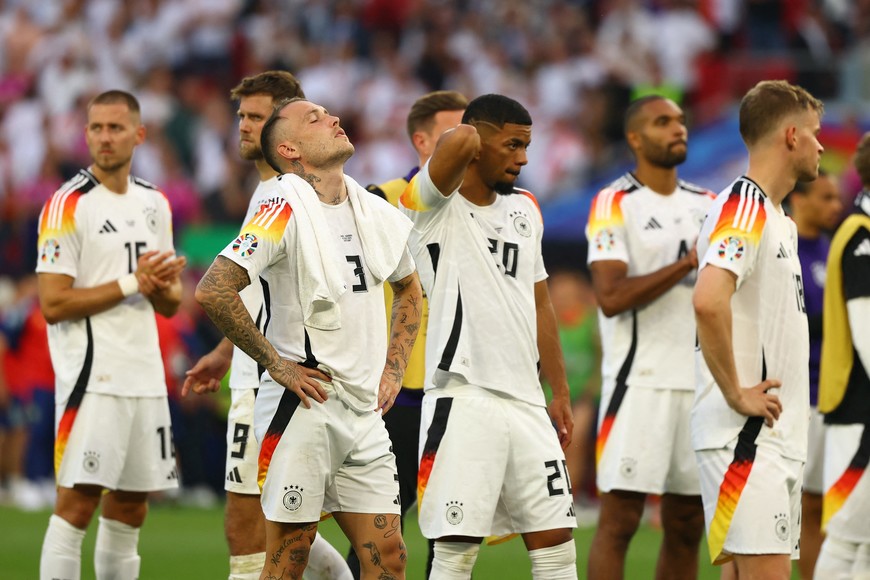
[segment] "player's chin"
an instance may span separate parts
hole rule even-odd
[[[500,181],[495,183],[493,187],[496,193],[503,195],[510,194],[514,192],[515,183],[516,179],[509,181]]]

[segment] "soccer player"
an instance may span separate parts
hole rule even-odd
[[[822,334],[822,312],[827,259],[830,246],[830,238],[826,232],[835,230],[842,211],[842,203],[837,183],[832,177],[820,171],[819,177],[810,183],[798,182],[786,200],[798,234],[798,253],[801,264],[803,286],[810,336],[809,370],[811,415],[809,427],[808,452],[804,472],[801,520],[801,552],[798,564],[802,579],[811,580],[822,539],[821,528],[823,481],[824,426],[822,416],[817,407]]]
[[[48,327],[50,352],[56,376],[56,429],[55,460],[58,494],[42,547],[40,576],[43,580],[80,578],[81,544],[97,506],[101,509],[94,557],[97,579],[139,577],[138,536],[146,515],[148,492],[177,488],[177,475],[163,365],[161,360],[154,312],[171,317],[179,306],[181,295],[180,275],[186,258],[174,256],[170,207],[165,197],[150,184],[130,175],[133,151],[146,138],[137,99],[128,93],[115,90],[97,95],[87,106],[86,140],[93,163],[65,184],[47,201],[40,216],[38,273],[39,299]]]
[[[697,467],[690,447],[689,420],[694,390],[694,322],[690,295],[697,265],[694,243],[714,194],[678,179],[677,168],[687,157],[687,133],[683,111],[672,100],[659,96],[648,96],[630,103],[624,118],[625,137],[636,159],[636,168],[602,190],[592,202],[588,227],[588,261],[598,305],[602,346],[602,392],[596,446],[597,484],[602,496],[598,526],[590,550],[588,570],[590,579],[622,578],[628,545],[639,526],[648,494],[661,494],[661,513],[664,535],[657,566],[657,578],[696,578],[698,546],[704,529]]]
[[[870,312],[870,133],[865,133],[860,142],[853,160],[864,188],[856,198],[854,211],[837,230],[831,243],[824,297],[824,321],[818,408],[824,415],[825,426],[823,519],[826,535],[815,570],[815,578],[869,578],[870,573],[870,475],[867,468],[870,460]]]
[[[406,554],[399,523],[400,506],[395,461],[380,411],[387,412],[395,400],[419,324],[422,295],[414,264],[406,244],[411,225],[394,207],[367,192],[343,172],[343,166],[354,150],[335,116],[310,101],[295,99],[280,102],[262,130],[261,147],[265,159],[280,175],[277,189],[231,245],[222,251],[198,285],[196,297],[223,334],[264,368],[254,412],[254,429],[261,445],[258,474],[266,523],[266,562],[261,577],[301,577],[322,511],[333,515],[361,557],[363,578],[404,577]],[[257,278],[263,281],[265,337],[239,298],[239,292]],[[382,285],[387,280],[393,287],[392,325],[388,344]]]
[[[398,470],[403,524],[405,514],[416,501],[418,466],[418,446],[425,371],[424,360],[426,327],[428,318],[428,304],[425,296],[422,303],[420,328],[403,379],[402,388],[390,413],[383,417],[392,442]],[[397,206],[399,197],[413,177],[431,156],[440,135],[446,130],[458,125],[468,101],[463,95],[455,91],[435,91],[418,98],[411,108],[407,120],[407,132],[419,158],[419,165],[413,168],[405,177],[392,180],[380,185],[371,185],[366,188]],[[359,560],[352,549],[347,560],[355,578],[359,578]],[[433,553],[431,540],[427,557],[426,576],[431,570]],[[387,304],[392,304],[393,295],[389,287],[385,285],[385,296]]]
[[[201,358],[187,374],[183,388],[183,395],[191,389],[198,393],[217,391],[232,361],[232,369],[229,381],[232,402],[228,418],[227,433],[225,532],[230,553],[229,580],[245,580],[258,578],[265,562],[265,522],[260,504],[260,492],[257,480],[257,460],[259,448],[253,430],[254,402],[261,378],[257,363],[225,337],[214,350]],[[239,153],[242,158],[255,163],[260,181],[250,200],[244,224],[248,223],[272,197],[277,187],[277,173],[264,159],[260,145],[262,127],[273,111],[274,105],[284,99],[304,96],[300,83],[291,73],[283,71],[268,71],[243,79],[229,94],[238,104],[239,132]],[[349,572],[340,554],[317,533],[311,548],[307,577],[334,580],[348,578]],[[241,290],[240,295],[249,313],[261,330],[265,318],[263,308],[263,287],[259,280]]]
[[[800,261],[797,255],[797,232],[793,221],[782,211],[781,203],[797,182],[816,179],[822,147],[818,140],[823,104],[803,89],[783,81],[762,81],[748,91],[740,103],[739,130],[749,153],[749,170],[718,196],[705,221],[698,241],[699,273],[693,297],[700,350],[696,396],[691,421],[692,441],[697,457],[711,562],[726,565],[722,577],[790,579],[790,559],[799,556],[801,487],[807,450],[809,411],[809,338]]]
[[[527,110],[517,101],[490,93],[470,101],[459,126],[442,134],[432,156],[401,195],[400,206],[415,222],[410,242],[430,302],[418,485],[419,522],[424,536],[436,540],[431,580],[469,578],[483,537],[521,533],[532,562],[534,578],[576,578],[576,553],[571,529],[577,526],[563,448],[569,444],[573,425],[567,383],[541,252],[542,218],[534,196],[513,186],[527,160],[532,120]],[[538,374],[538,364],[555,393],[548,413]]]

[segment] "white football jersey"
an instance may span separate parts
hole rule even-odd
[[[457,380],[488,389],[537,405],[544,405],[545,401],[538,376],[537,322],[534,284],[547,278],[541,254],[543,223],[538,203],[528,191],[516,189],[514,194],[498,196],[493,204],[483,207],[472,204],[457,192],[445,198],[437,189],[430,178],[428,162],[413,179],[400,198],[400,207],[415,223],[408,243],[416,260],[421,281],[429,300],[429,318],[425,358],[427,367],[425,390]]]
[[[756,183],[742,176],[718,196],[704,224],[698,244],[699,268],[714,266],[730,271],[737,276],[736,291],[732,298],[732,341],[737,373],[742,387],[754,386],[768,378],[781,380],[782,388],[771,391],[778,395],[782,404],[782,413],[771,429],[758,417],[748,418],[731,409],[713,379],[700,351],[696,353],[698,380],[692,418],[692,441],[695,450],[722,448],[735,439],[742,430],[751,431],[755,444],[772,447],[785,457],[801,461],[806,459],[810,409],[809,400],[809,330],[805,312],[801,268],[797,253],[797,230],[793,221],[779,208],[775,207]]]
[[[234,346],[229,384],[230,389],[255,389],[259,387],[259,382],[262,369],[258,368],[258,364],[240,349]],[[262,331],[265,320],[265,314],[263,306],[263,287],[260,279],[252,279],[250,284],[240,292],[240,296],[248,311],[258,328]],[[248,224],[260,210],[264,206],[275,202],[278,195],[277,176],[259,183],[251,198],[243,224]]]
[[[74,278],[73,288],[88,288],[116,280],[136,270],[138,256],[152,250],[173,251],[171,213],[167,199],[149,183],[131,177],[124,195],[107,190],[90,171],[82,170],[74,178],[67,182],[46,202],[39,219],[39,254],[36,273],[62,274]],[[166,396],[167,392],[153,307],[143,295],[135,294],[109,310],[83,318],[49,325],[48,336],[51,356],[56,376],[56,402],[65,403],[74,390],[120,396],[151,397]]]
[[[303,310],[300,300],[296,248],[298,242],[296,220],[279,182],[274,195],[262,203],[254,217],[243,227],[239,236],[219,254],[244,267],[252,281],[260,279],[263,295],[265,336],[281,356],[307,366],[316,366],[332,376],[333,380],[327,391],[339,397],[352,407],[360,411],[375,410],[381,377],[386,359],[388,342],[382,282],[376,282],[367,267],[350,199],[338,205],[321,204],[334,245],[334,256],[349,288],[338,300],[341,316],[341,328],[328,331],[307,327],[303,324]],[[414,262],[407,250],[389,281],[398,281],[414,272]],[[371,202],[385,205],[384,211],[398,211],[385,201],[373,196]],[[270,381],[260,385],[264,388],[277,384]]]
[[[713,193],[680,180],[671,195],[658,194],[641,183],[630,173],[626,174],[599,192],[592,202],[586,234],[588,241],[588,263],[606,260],[616,260],[627,264],[629,277],[644,276],[672,264],[689,252],[696,242],[706,213],[714,198]],[[695,382],[694,366],[695,324],[691,300],[696,274],[694,270],[677,284],[652,302],[609,318],[599,311],[599,325],[603,350],[602,381],[605,394],[619,386],[685,390],[693,391]]]

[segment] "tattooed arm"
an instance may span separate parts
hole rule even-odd
[[[319,369],[308,369],[281,357],[256,326],[239,295],[239,291],[251,283],[245,269],[223,256],[218,256],[197,286],[195,297],[211,319],[227,338],[267,370],[273,380],[297,394],[306,408],[310,408],[309,396],[322,404],[328,396],[316,379],[329,382],[330,378]]]
[[[420,326],[422,299],[422,290],[418,275],[416,271],[397,282],[390,282],[394,295],[391,318],[391,332],[386,361],[380,384],[378,406],[385,413],[391,408],[401,388],[404,372]]]

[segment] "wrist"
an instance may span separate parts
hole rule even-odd
[[[118,278],[117,282],[121,291],[123,296],[126,298],[140,292],[139,283],[134,272]]]

